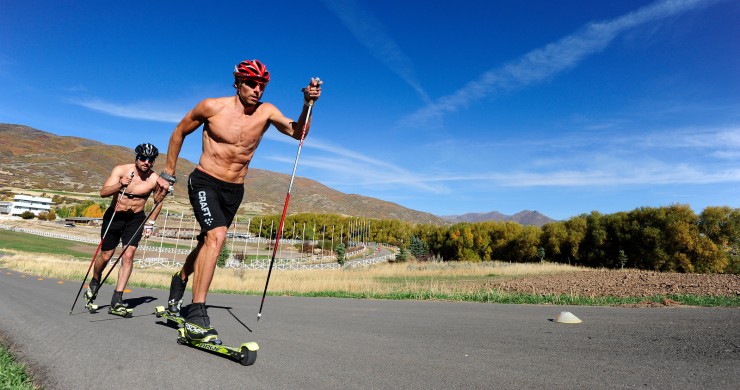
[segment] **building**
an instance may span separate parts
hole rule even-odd
[[[71,225],[82,224],[98,226],[102,224],[103,218],[78,217],[68,217],[64,219],[65,225]]]
[[[38,215],[42,212],[49,212],[51,209],[52,202],[51,198],[40,197],[24,195],[15,195],[9,214],[14,215],[20,215],[27,211],[31,211],[34,215]]]
[[[0,203],[0,214],[10,214],[13,203],[11,202],[7,202],[3,201],[1,202]]]

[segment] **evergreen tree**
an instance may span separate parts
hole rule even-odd
[[[346,258],[345,259],[346,253],[346,248],[342,242],[335,247],[336,257],[337,257],[337,261],[340,265],[344,265]]]
[[[407,250],[403,247],[402,246],[397,254],[396,253],[395,261],[400,262],[404,262],[407,260],[408,256]]]
[[[417,259],[425,259],[429,254],[429,245],[425,242],[415,236],[410,237],[409,249],[410,253]]]
[[[230,256],[230,252],[226,245],[224,245],[217,259],[217,266],[219,267],[223,267],[226,265],[226,261],[228,260]]]

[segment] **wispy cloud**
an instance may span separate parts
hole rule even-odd
[[[68,99],[67,103],[81,106],[91,110],[101,112],[106,114],[130,119],[147,120],[169,123],[177,123],[183,118],[183,110],[158,108],[156,103],[148,102],[144,102],[129,104],[120,104],[107,102],[99,99]]]
[[[478,156],[474,165],[479,168],[454,166],[464,174],[449,171],[427,172],[416,172],[313,138],[303,146],[323,150],[323,154],[318,157],[305,157],[300,165],[314,168],[322,172],[314,177],[324,183],[340,188],[363,188],[367,191],[406,188],[434,194],[444,194],[454,192],[451,188],[538,187],[609,187],[624,185],[699,185],[717,183],[740,183],[740,162],[736,150],[740,149],[740,127],[713,129],[677,129],[654,131],[642,131],[631,136],[623,133],[585,135],[581,132],[550,139],[542,139],[538,147],[516,149],[531,149],[532,156],[521,155],[517,161],[508,161],[504,164],[488,161],[484,153],[477,153],[478,148],[489,150],[491,145],[454,145],[447,143],[445,147]],[[279,142],[295,142],[282,136],[267,136]],[[275,161],[292,162],[288,157],[269,157]],[[491,172],[480,167],[498,167]],[[511,140],[508,145],[516,145],[517,141]]]
[[[521,88],[547,79],[576,65],[586,57],[604,49],[621,33],[644,24],[674,16],[716,2],[711,0],[662,0],[620,17],[607,21],[590,23],[578,31],[557,41],[532,51],[520,58],[499,68],[491,69],[451,94],[438,99],[434,102],[404,118],[400,121],[400,125],[436,124],[445,114],[455,112],[462,108],[499,90]]]
[[[571,171],[557,171],[537,173],[525,172],[518,172],[504,175],[500,174],[488,175],[487,179],[498,185],[510,187],[586,187],[632,185],[667,185],[671,184],[692,185],[740,182],[740,168],[707,171],[685,164],[676,166],[672,165],[657,164],[650,166],[630,167],[619,166],[620,169]],[[481,180],[485,177],[479,177],[475,180]]]
[[[740,126],[712,129],[678,129],[636,132],[632,136],[620,133],[586,136],[582,133],[543,141],[549,147],[532,152],[541,157],[523,158],[526,162],[513,167],[509,172],[485,172],[468,175],[442,176],[435,180],[471,181],[489,181],[494,185],[520,187],[557,186],[598,186],[674,184],[697,185],[715,183],[740,183],[740,160],[736,151],[740,149]]]
[[[383,24],[372,14],[363,8],[354,0],[322,0],[326,7],[339,18],[345,26],[361,44],[368,48],[372,55],[400,77],[416,91],[425,104],[433,104],[426,92],[417,79],[412,62],[403,52],[393,39],[386,33]]]
[[[300,164],[304,166],[315,168],[323,172],[328,179],[321,179],[322,184],[339,184],[345,187],[366,186],[377,186],[377,185],[412,188],[426,192],[435,193],[444,193],[448,190],[441,184],[432,184],[424,177],[385,161],[370,157],[358,152],[338,146],[315,137],[312,138],[304,144],[304,148],[321,150],[324,154],[314,157],[303,155]],[[272,132],[267,132],[265,138],[274,141],[286,143],[295,143],[294,140]],[[293,162],[289,157],[268,156],[267,159],[283,162]]]

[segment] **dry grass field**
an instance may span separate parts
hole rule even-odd
[[[482,301],[486,302],[499,301],[508,294],[522,294],[536,298],[521,303],[593,303],[592,301],[581,302],[577,299],[630,298],[682,295],[729,298],[734,303],[740,296],[740,275],[662,273],[636,270],[598,270],[551,263],[520,264],[499,262],[487,263],[452,262],[446,263],[410,262],[406,263],[383,264],[362,268],[331,270],[277,271],[271,276],[269,293],[279,295],[302,295],[410,299],[441,299]],[[34,255],[16,252],[0,259],[0,266],[40,276],[81,281],[90,262],[72,260],[48,255]],[[261,294],[268,272],[237,269],[217,269],[210,290],[234,293]],[[167,288],[174,269],[147,269],[134,269],[130,284],[139,286]],[[559,296],[566,296],[574,299],[563,302]],[[658,301],[666,304],[677,303],[668,299]],[[116,272],[112,272],[110,279],[115,280]],[[550,302],[547,297],[556,297],[554,302]],[[617,299],[616,304],[626,303]]]

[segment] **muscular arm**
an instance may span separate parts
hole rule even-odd
[[[281,132],[297,140],[301,140],[304,136],[303,131],[305,126],[306,135],[309,133],[311,118],[307,118],[308,114],[309,102],[314,103],[321,96],[321,86],[322,82],[317,78],[312,78],[310,84],[304,90],[304,104],[301,113],[297,122],[285,117],[276,107],[270,117],[270,122]]]
[[[174,175],[176,171],[176,167],[177,159],[181,150],[185,137],[193,132],[210,118],[218,113],[223,107],[214,99],[205,99],[188,112],[182,120],[178,124],[170,137],[164,170],[164,172]],[[154,190],[154,198],[156,202],[161,202],[167,194],[170,186],[169,182],[160,176]]]
[[[210,117],[214,115],[223,108],[217,103],[215,99],[204,99],[189,112],[185,116],[178,124],[170,137],[164,171],[170,174],[175,174],[177,159],[181,150],[185,137],[193,132],[204,123]]]
[[[130,177],[131,172],[127,172],[126,165],[119,165],[114,168],[110,176],[107,178],[99,192],[100,196],[104,198],[111,196],[119,192],[124,186],[121,180],[125,177]],[[130,179],[127,181],[130,182]]]
[[[275,126],[277,130],[297,140],[301,140],[303,129],[306,123],[306,119],[308,110],[308,105],[304,104],[301,114],[297,122],[286,117],[276,108],[270,118],[270,122]],[[306,126],[306,135],[308,134],[310,127],[310,117],[308,120],[308,126]]]

